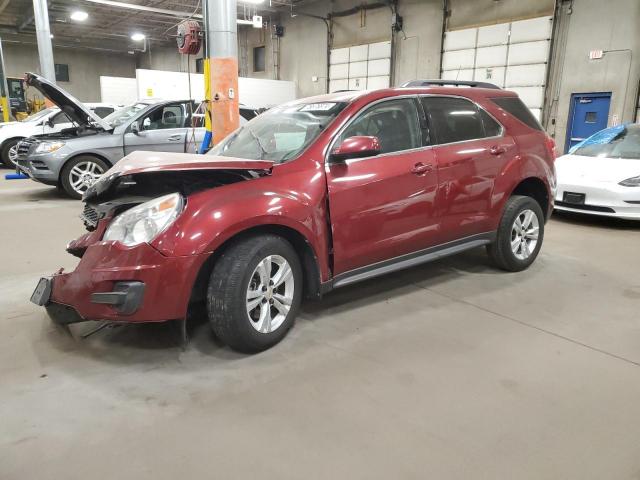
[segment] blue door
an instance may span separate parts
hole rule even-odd
[[[565,146],[565,153],[570,148],[595,133],[607,127],[611,96],[610,92],[605,93],[572,94],[571,101],[567,133],[567,140]]]

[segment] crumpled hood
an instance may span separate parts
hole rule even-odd
[[[144,173],[174,171],[221,170],[236,171],[241,170],[248,171],[269,172],[274,165],[274,161],[264,160],[251,160],[209,155],[204,155],[181,153],[163,152],[136,151],[126,156],[105,173],[100,179],[85,192],[83,200],[87,200],[97,196],[108,189],[111,184],[118,178],[125,175],[134,175]]]
[[[556,159],[555,165],[559,184],[568,183],[599,182],[610,182],[617,183],[628,178],[640,175],[640,160],[632,159],[604,158],[567,154]]]
[[[25,80],[26,84],[35,88],[44,96],[55,104],[73,121],[79,125],[87,127],[95,124],[105,130],[110,130],[111,126],[94,113],[86,106],[67,92],[43,77],[34,73],[25,73]]]

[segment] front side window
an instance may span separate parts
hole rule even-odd
[[[273,108],[251,120],[233,133],[210,151],[211,155],[225,156],[255,160],[269,160],[279,163],[295,158],[307,148],[336,117],[344,108],[347,104],[343,102],[324,102],[310,104],[300,103]]]
[[[434,97],[422,97],[421,100],[430,117],[431,121],[435,126],[439,144],[444,144],[490,137],[499,135],[501,131],[501,126],[485,112],[470,101],[462,98],[450,97]]]
[[[143,118],[141,124],[142,130],[154,130],[178,128],[182,128],[185,124],[185,120],[186,118],[184,105],[180,104],[170,104],[153,110],[150,114]]]
[[[410,98],[403,98],[381,102],[371,107],[357,117],[342,133],[336,144],[338,145],[347,138],[354,136],[372,136],[377,137],[381,147],[381,153],[389,153],[422,147],[421,131],[418,114],[417,106],[414,100]]]
[[[618,127],[613,127],[597,133],[590,137],[580,146],[570,153],[581,156],[608,158],[633,159],[640,160],[640,123],[633,125],[627,125],[622,128]]]

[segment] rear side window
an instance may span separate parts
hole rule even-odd
[[[114,112],[114,108],[106,107],[96,107],[96,108],[92,110],[96,113],[95,114],[101,118],[104,118]]]
[[[501,126],[483,110],[479,108],[472,102],[463,98],[447,97],[422,97],[421,100],[436,130],[438,144],[443,144],[497,136],[501,134]]]
[[[543,131],[543,128],[535,117],[522,101],[517,97],[501,97],[499,98],[492,98],[491,100],[500,107],[531,128],[538,130]]]

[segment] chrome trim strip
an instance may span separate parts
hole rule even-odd
[[[439,259],[473,248],[492,243],[495,239],[495,232],[488,232],[474,235],[435,246],[422,250],[383,261],[342,273],[334,277],[331,287],[336,288],[345,286],[371,278],[407,268]]]

